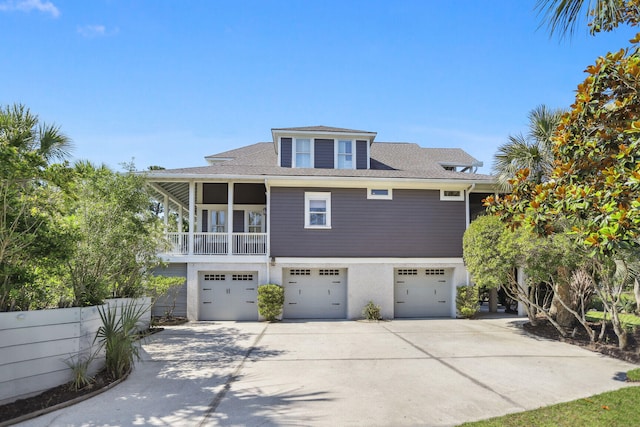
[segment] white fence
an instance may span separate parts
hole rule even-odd
[[[98,329],[102,324],[97,305],[92,307],[10,312],[0,313],[0,405],[33,395],[48,389],[72,381],[72,373],[64,360],[76,360],[95,351],[94,338]],[[89,369],[92,374],[100,370],[104,365],[104,353],[98,355]],[[132,300],[128,299],[108,300],[103,307],[118,307]],[[141,330],[148,328],[151,314],[149,309],[144,315],[140,326]],[[139,305],[149,306],[151,302],[150,298],[141,298],[133,301]]]

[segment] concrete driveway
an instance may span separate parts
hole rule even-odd
[[[399,320],[377,323],[346,321],[309,321],[274,323],[204,322],[169,328],[148,338],[144,346],[144,359],[126,381],[105,393],[76,405],[21,424],[25,426],[123,426],[136,425],[181,426],[227,425],[242,426],[397,426],[402,425],[447,426],[575,399],[626,386],[623,373],[636,366],[569,345],[528,336],[516,325],[522,321],[511,318],[475,320]]]

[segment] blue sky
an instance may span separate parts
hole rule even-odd
[[[489,174],[495,149],[511,135],[526,130],[528,112],[539,104],[567,108],[573,101],[575,88],[585,77],[583,70],[599,56],[627,45],[635,31],[624,26],[613,33],[590,37],[584,24],[570,40],[551,39],[534,11],[535,0],[387,1],[364,0],[282,1],[155,0],[141,1],[107,0],[0,0],[0,104],[24,103],[45,122],[57,124],[75,143],[74,157],[117,167],[133,158],[139,170],[153,164],[173,168],[204,165],[203,156],[270,139],[270,128],[316,125],[343,127],[377,132],[380,142],[414,142],[425,147],[461,147],[485,164],[481,171]]]

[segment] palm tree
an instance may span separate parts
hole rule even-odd
[[[558,30],[562,37],[573,34],[583,14],[590,20],[588,24],[592,35],[601,31],[611,31],[621,23],[625,23],[633,26],[637,25],[640,17],[640,7],[633,1],[623,0],[538,0],[535,7],[543,16],[542,21],[546,21],[551,36]]]
[[[535,182],[544,182],[549,176],[553,167],[552,136],[564,113],[562,109],[552,110],[544,105],[540,105],[531,111],[528,116],[529,122],[529,128],[526,135],[519,134],[510,136],[508,141],[500,146],[494,157],[493,171],[496,175],[501,190],[506,191],[510,189],[509,180],[513,179],[519,170],[526,169],[530,170],[529,179]]]
[[[37,154],[47,163],[56,160],[63,160],[69,156],[73,146],[69,137],[63,134],[58,126],[40,123],[37,115],[32,114],[28,108],[21,104],[15,104],[4,108],[0,107],[0,141],[14,148],[19,152],[33,152]]]

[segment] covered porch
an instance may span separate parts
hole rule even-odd
[[[228,255],[232,256],[255,255],[268,255],[269,238],[267,226],[267,220],[269,208],[269,195],[265,183],[252,182],[210,181],[198,181],[194,180],[170,181],[158,179],[148,181],[162,207],[161,215],[164,219],[167,241],[167,246],[160,251],[164,256],[187,256]]]

